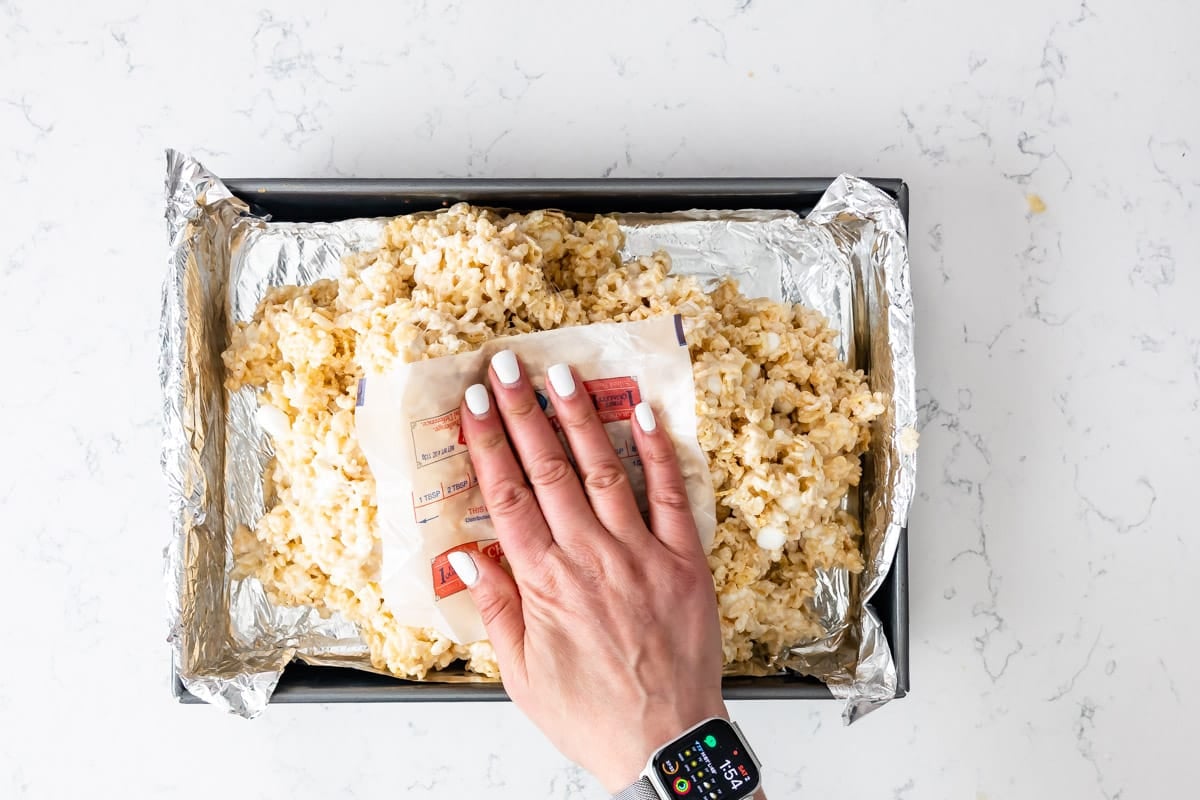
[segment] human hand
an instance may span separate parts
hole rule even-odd
[[[574,467],[539,404],[527,376],[511,350],[493,356],[489,378],[493,393],[480,383],[468,389],[461,412],[462,427],[484,499],[513,575],[490,558],[451,553],[451,564],[469,588],[494,646],[506,690],[512,699],[564,754],[594,774],[611,793],[634,782],[655,749],[706,718],[728,716],[721,695],[722,650],[717,609],[710,571],[698,537],[673,445],[644,402],[636,408],[633,436],[644,468],[649,504],[649,528],[640,513],[628,477],[580,380],[566,364],[548,370],[548,393],[575,460]]]

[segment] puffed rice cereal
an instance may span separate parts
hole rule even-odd
[[[884,397],[870,391],[863,375],[839,360],[832,331],[820,314],[800,306],[744,297],[729,279],[706,291],[696,278],[671,274],[668,256],[662,253],[621,263],[619,224],[609,216],[580,221],[552,211],[504,215],[460,203],[442,212],[393,218],[380,249],[348,256],[338,279],[270,290],[250,323],[237,325],[225,357],[228,390],[259,389],[259,422],[273,440],[275,459],[267,480],[268,513],[253,528],[239,528],[233,545],[239,575],[258,577],[276,603],[337,611],[359,626],[376,667],[413,679],[462,659],[468,669],[495,678],[499,671],[489,642],[458,645],[433,630],[398,625],[381,594],[374,479],[355,438],[355,387],[365,370],[472,350],[494,337],[601,321],[632,321],[663,314],[682,313],[694,368],[699,442],[709,458],[719,522],[709,561],[719,602],[726,668],[767,660],[822,632],[810,608],[816,568],[863,570],[857,521],[843,510],[843,499],[861,477],[860,458],[869,441],[869,423],[884,411]]]

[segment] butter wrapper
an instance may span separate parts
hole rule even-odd
[[[468,550],[476,557],[502,558],[502,551],[484,502],[461,429],[460,402],[469,385],[487,382],[488,363],[495,353],[506,348],[519,356],[544,412],[558,430],[557,419],[542,377],[553,363],[571,363],[591,399],[624,466],[643,514],[647,511],[644,472],[631,427],[634,407],[643,401],[651,404],[659,427],[671,436],[678,454],[700,540],[706,552],[711,549],[716,528],[715,499],[707,463],[697,441],[692,368],[680,316],[634,322],[593,324],[492,339],[474,351],[401,365],[360,379],[356,420],[358,438],[376,481],[383,560],[383,594],[395,618],[404,625],[437,628],[458,643],[486,639],[486,632],[472,600],[446,560],[454,550]]]

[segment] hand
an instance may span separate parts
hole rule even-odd
[[[638,407],[631,427],[644,468],[649,504],[650,527],[642,518],[624,468],[578,376],[565,364],[549,368],[548,393],[576,461],[573,468],[515,355],[506,350],[493,357],[489,378],[493,393],[481,384],[469,388],[461,413],[463,431],[486,504],[513,575],[491,559],[453,553],[451,563],[470,589],[496,652],[506,692],[564,754],[594,774],[611,793],[634,782],[654,750],[707,717],[728,716],[721,695],[722,649],[712,577],[700,544],[673,445],[645,402]]]

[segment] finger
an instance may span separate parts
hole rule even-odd
[[[548,371],[548,382],[552,390],[551,399],[555,407],[556,415],[569,443],[588,498],[597,517],[608,530],[621,539],[637,538],[644,535],[644,526],[624,463],[618,455],[583,383],[567,364],[555,364]]]
[[[513,353],[507,350],[496,354],[492,361],[492,382],[497,405],[513,447],[553,536],[558,543],[594,536],[599,528],[575,470],[560,440],[545,415],[531,384]]]
[[[517,574],[537,563],[553,545],[553,538],[507,439],[501,418],[492,406],[487,389],[481,384],[476,384],[467,389],[460,413],[462,430],[485,504],[502,547]]]
[[[645,476],[651,531],[671,550],[682,555],[692,556],[703,553],[674,445],[666,431],[658,426],[654,413],[649,403],[641,402],[635,407],[633,429]]]
[[[478,610],[496,654],[504,680],[519,685],[524,673],[524,647],[525,627],[519,590],[514,578],[496,561],[486,556],[478,559],[466,551],[452,551],[447,557],[452,568],[467,587]]]

